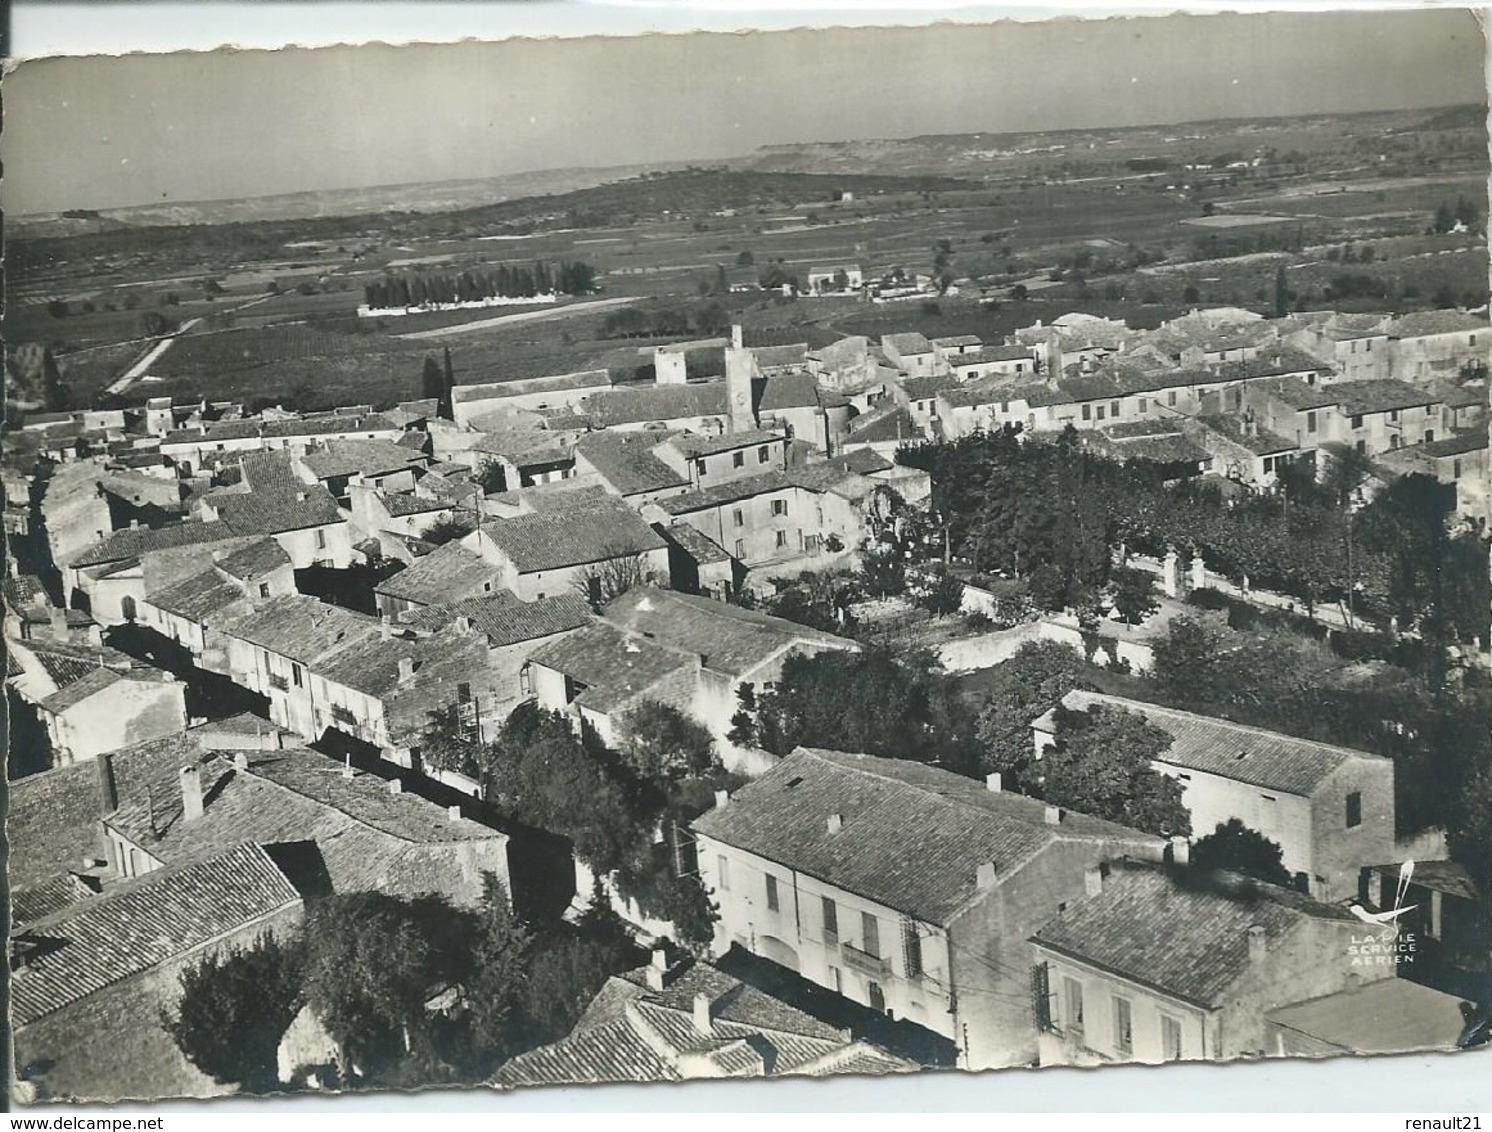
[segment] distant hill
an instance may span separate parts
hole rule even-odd
[[[1415,129],[1428,131],[1458,129],[1473,129],[1486,127],[1488,108],[1484,105],[1471,104],[1443,109],[1417,125]]]

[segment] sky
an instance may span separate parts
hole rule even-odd
[[[0,198],[14,214],[491,176],[537,169],[727,158],[770,144],[938,133],[1018,131],[1444,105],[1485,99],[1483,39],[1469,11],[1421,10],[1178,16],[734,33],[704,33],[55,58],[22,62],[5,78],[4,179]]]

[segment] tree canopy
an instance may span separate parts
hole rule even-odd
[[[1171,745],[1171,736],[1138,713],[1100,703],[1081,713],[1058,706],[1055,721],[1055,744],[1047,749],[1040,764],[1039,795],[1049,802],[1161,836],[1189,834],[1191,821],[1182,800],[1180,783],[1154,770],[1151,762]]]
[[[779,679],[758,696],[743,685],[730,739],[784,756],[802,744],[936,763],[959,772],[970,772],[979,764],[970,709],[949,678],[936,671],[931,657],[921,653],[899,655],[874,647],[861,652],[836,651],[788,657]]]
[[[270,934],[254,944],[204,956],[183,971],[180,977],[182,993],[176,1011],[162,1013],[161,1023],[186,1058],[217,1083],[237,1085],[248,1093],[269,1091],[277,1084],[277,1051],[280,1042],[302,1004],[303,952],[298,938],[284,942]]]
[[[1038,640],[1024,643],[1009,660],[990,671],[991,681],[977,723],[983,771],[1002,773],[1008,789],[1021,790],[1026,787],[1034,754],[1031,722],[1059,705],[1066,693],[1085,686],[1083,659],[1075,649],[1059,642]]]
[[[1190,865],[1197,870],[1237,872],[1271,884],[1289,886],[1293,883],[1289,871],[1282,865],[1282,847],[1235,817],[1217,825],[1213,832],[1197,840],[1190,850]]]

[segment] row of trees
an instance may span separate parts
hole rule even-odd
[[[573,929],[536,929],[515,919],[498,878],[486,874],[484,899],[477,908],[459,908],[436,896],[409,898],[376,892],[333,895],[312,903],[300,931],[206,956],[182,972],[180,1003],[159,1020],[187,1059],[216,1081],[256,1093],[278,1089],[277,1049],[293,1019],[307,1006],[338,1046],[344,1071],[355,1065],[360,1076],[346,1084],[401,1086],[480,1081],[514,1054],[557,1039],[569,1031],[607,978],[639,960],[619,923],[601,912],[588,915]],[[442,994],[449,1005],[436,1009],[429,1004]]]
[[[552,266],[537,260],[532,266],[500,264],[490,269],[472,269],[453,274],[417,273],[390,275],[364,286],[365,304],[374,309],[395,309],[430,305],[476,302],[492,298],[531,298],[559,293],[574,295],[586,294],[595,290],[595,268],[581,261],[560,262]]]
[[[720,303],[714,301],[697,305],[668,302],[629,305],[609,313],[603,323],[603,334],[608,337],[672,337],[688,335],[711,337],[728,333],[731,323],[731,313]]]
[[[1352,600],[1352,611],[1417,629],[1435,642],[1483,635],[1488,603],[1485,539],[1472,530],[1453,531],[1455,489],[1425,476],[1401,477],[1356,513],[1352,509],[1354,492],[1372,468],[1352,451],[1331,458],[1319,483],[1310,463],[1291,464],[1278,491],[1230,501],[1216,488],[1187,481],[1167,485],[1161,470],[1137,460],[1123,465],[1086,449],[1071,428],[1052,441],[1022,438],[1015,427],[952,441],[903,447],[897,460],[933,475],[934,504],[955,554],[980,571],[1003,571],[1026,581],[1034,601],[1043,609],[1081,608],[1107,586],[1121,548],[1159,555],[1169,547],[1195,550],[1213,570],[1298,598],[1310,613],[1322,602]]]

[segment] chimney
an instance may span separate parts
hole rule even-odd
[[[996,864],[992,860],[979,864],[976,873],[976,885],[981,890],[987,890],[994,887],[996,879]]]
[[[1046,806],[1044,809],[1044,820],[1047,825],[1057,825],[1061,823],[1062,819],[1062,813],[1061,809],[1055,806]]]
[[[457,634],[466,635],[470,633],[472,627],[472,623],[470,617],[463,615],[458,615],[455,619],[454,623]]]
[[[454,804],[447,807],[447,814],[449,822],[457,822],[463,819],[462,807],[458,804]]]
[[[116,781],[114,775],[113,756],[110,752],[97,756],[97,765],[99,792],[99,799],[101,816],[106,816],[118,809],[118,797]]]
[[[379,634],[381,639],[385,641],[392,639],[392,627],[387,619],[380,618],[379,625]]]
[[[54,633],[65,634],[67,627],[66,610],[55,606],[48,606],[48,616],[50,626]]]
[[[234,753],[233,760],[234,766],[236,771],[245,772],[249,769],[249,762],[247,752],[239,751]]]
[[[732,348],[739,349],[743,348],[743,327],[739,324],[733,324],[731,328],[731,344]]]
[[[1103,870],[1101,865],[1094,865],[1085,869],[1084,880],[1085,894],[1089,897],[1095,897],[1101,894],[1103,886]]]
[[[396,777],[388,781],[388,790],[390,794],[397,795],[403,793],[402,781]]]
[[[693,1019],[695,1027],[702,1034],[709,1035],[713,1033],[713,1004],[711,998],[705,993],[696,993],[693,1000]]]
[[[408,657],[399,658],[398,665],[398,677],[399,683],[404,684],[409,682],[414,677],[416,666],[415,659]]]
[[[355,777],[355,773],[350,760],[350,754],[344,758],[344,763],[341,772],[342,777],[349,780]]]
[[[646,970],[646,979],[649,989],[656,991],[662,991],[666,985],[668,969],[668,959],[666,950],[660,947],[652,950],[650,963]]]
[[[204,802],[199,768],[195,766],[186,766],[181,768],[179,774],[182,796],[183,816],[185,821],[190,822],[201,818],[204,811]]]
[[[728,791],[724,790],[717,790],[714,792],[715,800],[715,808],[723,808],[728,804],[730,796]]]
[[[987,791],[998,793],[1002,792],[1003,787],[1002,774],[998,772],[993,772],[986,775],[986,781]]]
[[[1186,837],[1178,835],[1169,839],[1172,863],[1183,866],[1189,864],[1189,842]]]
[[[138,530],[140,525],[138,519],[131,519],[129,527],[130,530]]]
[[[1268,950],[1266,932],[1264,926],[1255,924],[1247,928],[1248,946],[1248,959],[1251,964],[1262,961],[1266,955]]]
[[[842,815],[838,813],[832,813],[828,815],[826,825],[829,833],[836,833],[840,831],[842,827]]]

